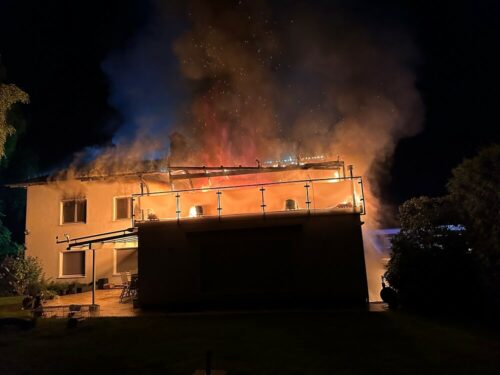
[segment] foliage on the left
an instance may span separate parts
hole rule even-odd
[[[7,256],[16,256],[22,253],[24,247],[13,241],[11,237],[11,233],[8,228],[4,226],[0,219],[0,262]]]
[[[19,133],[19,122],[15,122],[15,108],[12,106],[17,103],[29,103],[29,95],[21,89],[15,85],[4,83],[5,77],[5,68],[0,64],[0,163],[0,168],[4,168],[6,164],[7,156],[9,149],[12,150],[15,145],[15,139],[12,143],[13,137],[8,137]],[[5,263],[9,261],[5,257],[19,256],[23,251],[23,247],[12,240],[11,232],[0,219],[0,264],[4,259]],[[3,202],[0,202],[0,217],[4,217],[3,213],[4,209]]]
[[[30,290],[36,288],[42,281],[42,268],[37,258],[36,257],[20,255],[22,256],[6,256],[0,265],[0,288],[3,289],[3,293],[14,293],[18,295],[25,295],[29,294]]]
[[[0,83],[0,158],[3,158],[5,155],[5,149],[4,149],[8,136],[14,134],[15,129],[7,120],[7,116],[8,112],[12,105],[19,102],[22,103],[29,103],[29,98],[28,94],[13,84],[4,84]]]

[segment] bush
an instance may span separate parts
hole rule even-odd
[[[88,284],[86,284],[75,282],[70,283],[64,282],[52,282],[47,285],[47,289],[52,292],[58,295],[72,294],[89,291],[91,289]]]
[[[385,276],[391,286],[398,292],[400,301],[402,307],[415,310],[440,311],[454,311],[477,310],[480,306],[482,296],[478,281],[479,275],[477,262],[469,247],[465,230],[456,223],[457,216],[453,211],[454,207],[450,202],[449,198],[435,198],[422,197],[412,199],[404,203],[400,208],[401,232],[392,239],[392,252],[387,271]]]
[[[49,300],[54,298],[57,294],[55,291],[48,289],[48,284],[43,277],[40,281],[33,282],[29,284],[27,290],[27,294],[32,297],[37,297],[35,296],[40,295],[43,300]]]
[[[42,294],[42,299],[45,300],[50,300],[54,298],[54,297],[58,294],[50,290],[46,289]]]
[[[66,282],[56,282],[52,281],[47,285],[47,289],[52,292],[58,295],[65,295],[67,291],[69,288],[70,284]]]
[[[469,252],[462,234],[445,228],[435,234],[435,243],[422,247],[420,236],[404,231],[394,237],[393,242],[393,252],[389,262],[386,277],[392,287],[398,291],[401,305],[406,308],[417,310],[454,310],[459,309],[464,312],[469,309],[477,311],[480,300],[477,263],[473,255]]]
[[[2,282],[3,287],[7,289],[5,292],[12,292],[18,295],[26,295],[30,286],[34,289],[42,280],[42,268],[36,257],[26,256],[16,256],[18,257],[6,256],[0,266],[0,279]]]

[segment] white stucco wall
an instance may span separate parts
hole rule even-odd
[[[66,233],[71,238],[129,228],[132,222],[128,219],[120,220],[114,220],[114,197],[127,196],[140,191],[140,184],[139,179],[134,180],[85,182],[75,181],[59,181],[46,184],[27,186],[26,236],[25,241],[27,255],[38,257],[43,267],[46,278],[56,281],[78,282],[87,283],[91,281],[92,271],[92,251],[86,251],[86,270],[85,277],[71,278],[61,276],[60,253],[66,251],[66,244],[56,244],[56,236],[63,238]],[[61,200],[85,197],[87,201],[87,218],[86,223],[78,223],[62,224],[61,215]],[[119,276],[113,276],[115,244],[105,244],[96,252],[96,272],[97,278],[106,277],[115,282],[121,281]],[[166,190],[167,185],[159,183],[150,183],[151,188],[157,190]],[[134,242],[125,244],[116,244],[116,247],[135,247]]]

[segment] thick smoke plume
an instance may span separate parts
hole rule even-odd
[[[127,102],[125,113],[144,112],[144,97],[165,98],[165,107],[171,107],[177,89],[176,114],[163,123],[155,125],[154,141],[135,140],[131,149],[122,146],[104,153],[96,162],[97,167],[102,161],[107,168],[116,160],[126,161],[143,159],[148,152],[170,149],[167,162],[173,165],[255,165],[255,160],[278,159],[286,156],[327,155],[340,158],[355,166],[357,174],[365,177],[367,184],[368,219],[365,227],[375,228],[381,207],[377,197],[377,182],[381,175],[380,165],[387,165],[399,139],[418,133],[421,116],[421,102],[415,86],[414,66],[416,57],[410,38],[400,29],[349,11],[341,5],[328,5],[328,13],[311,6],[268,3],[264,1],[195,0],[174,9],[187,17],[187,26],[170,42],[161,44],[167,29],[171,30],[171,5],[168,1],[155,3],[155,17],[147,31],[139,35],[127,53],[121,54],[121,69],[113,69],[119,62],[115,55],[105,67],[115,87],[123,90],[114,93],[115,103]],[[154,57],[165,52],[175,55],[177,65],[160,66]],[[145,87],[140,79],[140,71],[146,71],[165,84]],[[367,251],[368,268],[381,272],[380,261]],[[126,59],[130,57],[143,56],[139,70]],[[378,286],[378,274],[372,271],[370,283],[374,291]],[[148,116],[159,119],[154,109]],[[130,76],[137,78],[130,84]]]
[[[414,85],[411,61],[414,57],[409,41],[394,31],[361,24],[344,13],[326,19],[308,8],[298,8],[275,17],[263,1],[240,2],[228,1],[193,1],[188,9],[191,28],[175,41],[173,47],[183,74],[193,90],[180,132],[185,134],[189,150],[188,154],[195,162],[218,165],[222,163],[254,163],[256,158],[275,158],[288,154],[339,154],[367,173],[375,163],[390,157],[398,139],[414,134],[419,128],[420,101]]]
[[[356,19],[341,8],[325,17],[309,7],[300,7],[276,16],[263,1],[242,2],[224,1],[213,2],[192,1],[189,8],[191,28],[175,41],[174,48],[184,76],[192,87],[192,96],[181,131],[186,137],[175,136],[182,145],[172,150],[171,161],[196,163],[205,165],[252,164],[258,158],[278,158],[288,155],[337,155],[356,166],[357,172],[368,179],[367,200],[369,213],[365,233],[377,227],[378,214],[382,208],[377,197],[377,178],[384,177],[379,166],[391,159],[397,140],[416,133],[420,127],[421,104],[414,82],[413,64],[415,56],[410,40],[400,31]],[[371,299],[378,299],[379,276],[384,272],[380,257],[372,248],[372,237],[365,235],[366,255]]]

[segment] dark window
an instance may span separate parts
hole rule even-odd
[[[62,254],[62,276],[68,276],[85,275],[85,252],[81,251],[75,252],[66,252]]]
[[[71,201],[62,201],[62,224],[69,223],[86,223],[86,200],[73,200]]]
[[[116,249],[116,273],[128,272],[132,271],[136,271],[138,268],[137,249],[133,248],[131,249]]]
[[[123,219],[127,219],[131,218],[131,198],[129,197],[124,197],[122,198],[115,198],[115,218],[116,220]]]

